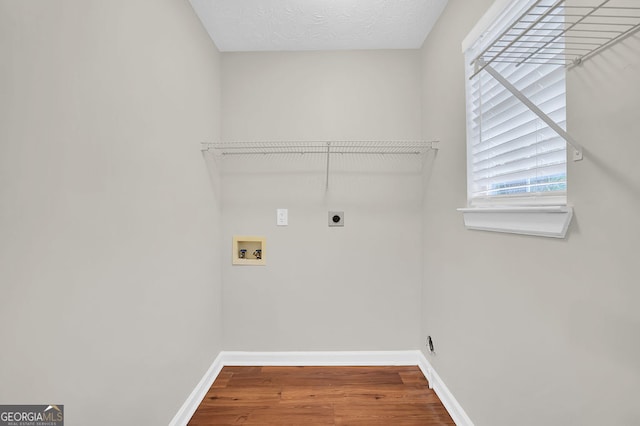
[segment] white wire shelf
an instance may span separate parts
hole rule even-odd
[[[579,64],[613,44],[627,37],[640,29],[640,2],[636,0],[538,0],[471,62],[475,65],[474,76],[492,63],[539,64],[552,64],[570,66]]]
[[[432,149],[437,149],[437,141],[298,141],[273,141],[251,142],[234,142],[203,143],[203,150],[221,156],[253,155],[260,154],[264,155],[291,154],[298,154],[302,155],[309,154],[353,154],[376,155],[421,155]]]
[[[428,151],[438,149],[438,141],[267,141],[241,142],[228,142],[203,143],[203,152],[209,153],[222,160],[226,157],[236,157],[247,156],[256,157],[283,156],[290,160],[292,156],[299,156],[318,155],[325,164],[325,189],[329,188],[331,159],[339,156],[351,156],[356,159],[358,155],[364,155],[368,158],[374,158],[379,159],[385,163],[392,159],[414,159],[422,165]]]

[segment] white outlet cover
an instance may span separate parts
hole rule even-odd
[[[277,209],[277,226],[287,226],[288,224],[288,209]]]

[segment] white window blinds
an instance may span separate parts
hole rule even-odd
[[[467,80],[468,195],[470,205],[511,203],[522,204],[566,203],[566,142],[488,73],[483,71]],[[503,58],[490,64],[496,70],[562,128],[566,128],[565,68],[559,64],[555,55],[549,55],[522,65],[509,62]],[[466,51],[467,77],[473,75],[474,67],[469,65],[491,42],[508,29],[516,17],[533,5],[533,0],[515,0],[482,37]],[[538,34],[542,43],[549,34],[554,34],[565,24],[562,10],[549,17]],[[521,49],[532,49],[530,44],[518,46],[516,41],[515,47]],[[560,56],[564,53],[560,47],[556,54]]]

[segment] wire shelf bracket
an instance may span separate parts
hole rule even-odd
[[[574,161],[579,161],[583,159],[583,149],[581,145],[577,143],[573,137],[569,134],[551,118],[538,107],[525,95],[513,85],[495,69],[489,65],[483,64],[485,72],[487,72],[497,81],[510,92],[552,129],[560,136],[574,149],[572,157]]]

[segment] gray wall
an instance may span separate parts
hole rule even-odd
[[[568,129],[586,148],[585,161],[569,164],[569,199],[577,214],[566,241],[467,231],[455,209],[466,204],[464,77],[460,42],[491,2],[452,0],[421,51],[242,54],[219,55],[185,1],[35,2],[0,0],[0,210],[0,383],[0,403],[64,403],[70,424],[108,424],[111,419],[98,416],[106,401],[125,415],[125,424],[164,424],[173,416],[220,350],[362,350],[418,348],[427,334],[433,335],[437,353],[430,361],[477,425],[639,424],[640,416],[634,397],[640,376],[637,268],[639,228],[635,221],[640,203],[640,170],[633,164],[638,155],[640,38],[636,35],[568,73]],[[326,192],[323,158],[287,156],[269,163],[257,158],[227,162],[223,180],[212,185],[206,172],[220,164],[199,154],[196,142],[218,140],[302,140],[441,139],[442,149],[421,166],[394,158],[336,158]],[[231,239],[234,234],[265,235],[267,267],[232,267]],[[345,210],[345,228],[327,228],[327,210]],[[275,208],[289,208],[290,226],[275,227]]]
[[[637,220],[640,203],[640,169],[634,164],[640,153],[640,104],[636,96],[640,91],[640,36],[634,36],[568,73],[568,130],[585,148],[585,160],[569,164],[569,202],[575,207],[575,216],[566,241],[465,230],[456,208],[466,205],[465,113],[463,59],[460,49],[461,41],[492,1],[486,0],[475,2],[451,0],[423,48],[423,118],[425,137],[440,137],[444,143],[431,170],[424,208],[424,266],[422,335],[432,334],[438,355],[428,357],[476,425],[639,425],[640,413],[636,399],[640,373],[640,311],[636,308],[640,293],[638,267],[640,231]]]
[[[186,1],[162,0],[86,1],[82,0],[38,1],[0,0],[0,166],[0,403],[65,404],[68,425],[144,424],[167,424],[216,357],[222,343],[219,257],[220,212],[199,147],[199,141],[219,138],[219,55]]]
[[[321,156],[293,156],[226,160],[223,186],[223,265],[225,349],[236,350],[370,350],[418,348],[421,268],[421,170],[410,160],[358,156],[332,159],[329,189],[325,191],[325,158]],[[222,65],[223,98],[223,138],[231,141],[420,139],[420,55],[415,51],[269,53],[223,54]],[[265,267],[231,266],[231,243],[233,235],[266,236]],[[328,228],[328,210],[345,211],[345,228]],[[276,208],[289,208],[289,227],[276,227]]]

